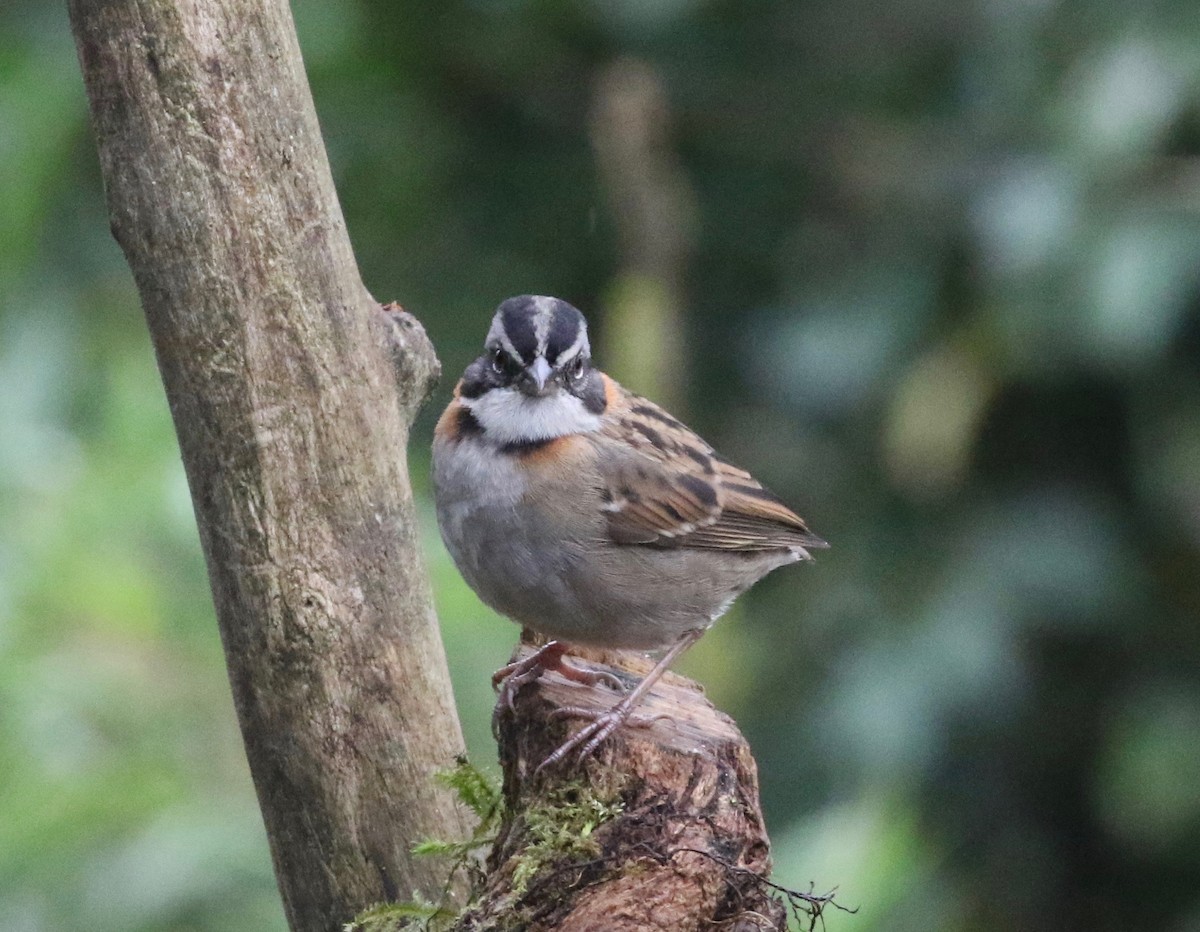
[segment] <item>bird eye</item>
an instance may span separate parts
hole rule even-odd
[[[519,360],[515,359],[502,346],[497,346],[490,351],[490,365],[493,372],[504,380],[509,381],[516,378],[523,368]]]
[[[581,353],[575,357],[568,366],[568,374],[572,379],[577,380],[583,376],[585,369],[585,361]]]

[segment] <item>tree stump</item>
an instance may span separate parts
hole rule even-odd
[[[617,692],[606,685],[584,686],[551,672],[519,691],[513,709],[497,716],[506,815],[488,861],[482,894],[457,923],[460,930],[670,930],[725,929],[743,931],[786,928],[785,905],[773,896],[766,880],[770,868],[769,845],[759,801],[756,764],[735,722],[708,702],[698,684],[670,672],[647,695],[637,713],[650,722],[643,727],[623,726],[587,761],[568,760],[539,774],[536,767],[582,723],[555,714],[566,707],[606,709],[620,698]],[[571,658],[590,670],[612,673],[631,686],[650,663],[622,655],[575,650]],[[527,657],[535,648],[523,643],[513,659]]]

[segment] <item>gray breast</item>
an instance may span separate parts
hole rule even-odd
[[[438,522],[445,543],[464,579],[488,606],[524,625],[550,633],[556,619],[570,611],[571,598],[564,581],[571,575],[571,567],[582,555],[547,527],[538,508],[528,502],[532,492],[526,478],[511,458],[496,453],[470,437],[454,444],[434,443],[433,476]]]

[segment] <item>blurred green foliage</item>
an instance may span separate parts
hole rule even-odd
[[[557,293],[584,308],[614,359],[643,336],[625,306],[632,258],[596,158],[593,118],[605,68],[637,60],[662,84],[666,146],[691,200],[676,310],[684,349],[653,372],[615,372],[637,388],[664,378],[682,394],[679,413],[800,508],[834,545],[814,566],[777,573],[750,593],[683,663],[742,724],[756,749],[781,883],[833,887],[860,913],[829,917],[831,930],[1200,930],[1200,18],[1188,0],[898,0],[579,0],[446,0],[415,2],[297,0],[297,22],[342,201],[368,287],[422,317],[452,376],[475,354],[493,305],[513,292]],[[268,854],[237,734],[184,479],[134,288],[108,230],[80,79],[62,5],[12,0],[0,7],[0,919],[4,931],[283,929]],[[430,563],[463,720],[475,760],[490,759],[488,673],[504,661],[516,630],[478,605],[441,550],[422,485]],[[413,473],[424,482],[430,421],[453,384],[448,377],[416,436]]]

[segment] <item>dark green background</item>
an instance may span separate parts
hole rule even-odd
[[[516,629],[483,609],[457,577],[434,531],[426,485],[429,427],[502,297],[521,292],[557,293],[591,315],[599,360],[636,389],[673,394],[676,412],[798,507],[834,546],[813,565],[779,572],[752,591],[682,664],[743,726],[757,753],[780,883],[839,889],[858,915],[829,917],[830,930],[1200,930],[1200,17],[1194,2],[1078,0],[679,0],[342,2],[303,0],[295,8],[318,109],[365,282],[379,299],[398,299],[425,322],[448,372],[411,450],[445,638],[473,756],[490,762],[488,674],[505,659]],[[279,930],[283,921],[233,715],[185,481],[135,292],[108,228],[72,42],[60,3],[7,0],[0,16],[0,930]],[[664,155],[691,206],[682,240],[678,354],[661,349],[654,281],[629,262],[589,130],[602,73],[625,56],[665,88]]]

